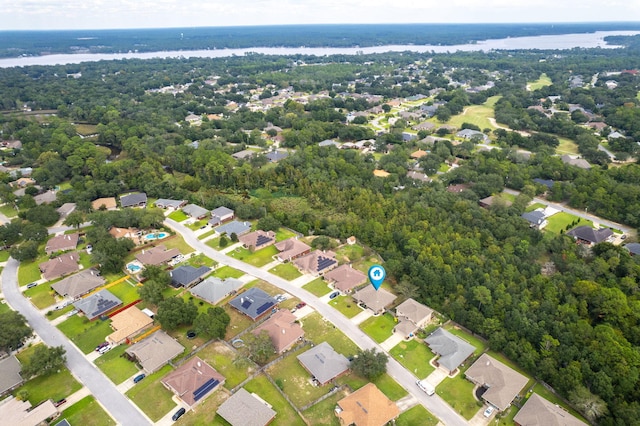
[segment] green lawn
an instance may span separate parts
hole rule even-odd
[[[96,366],[113,382],[117,385],[121,383],[139,371],[135,364],[123,357],[124,352],[127,348],[127,345],[120,345],[97,358],[95,362]]]
[[[589,226],[593,226],[593,222],[565,212],[558,212],[552,216],[547,219],[548,223],[544,230],[551,233],[556,234],[564,233],[565,232],[576,226],[580,226],[584,225]],[[575,222],[575,225],[570,225]]]
[[[215,250],[220,250],[224,249],[233,243],[228,243],[225,247],[221,247],[220,245],[221,237],[217,237],[209,240],[204,243]]]
[[[318,278],[306,284],[301,288],[303,288],[318,297],[321,297],[329,293],[331,290],[324,280],[322,278]]]
[[[472,418],[481,407],[482,403],[476,400],[473,395],[474,384],[464,378],[462,371],[453,378],[447,378],[436,387],[436,393],[440,396],[455,410],[468,420]]]
[[[0,299],[0,314],[8,312],[12,311],[11,310],[11,309],[4,299]]]
[[[415,339],[408,341],[403,341],[390,350],[390,354],[399,362],[419,379],[424,379],[436,369],[430,364],[431,359],[435,356],[422,341]]]
[[[511,405],[508,409],[496,415],[495,419],[498,426],[515,426],[513,419],[519,410],[516,406]]]
[[[359,327],[364,331],[378,343],[382,343],[393,334],[393,329],[397,323],[395,319],[391,314],[386,313],[376,317],[371,317],[366,320]]]
[[[476,125],[482,130],[486,128],[494,129],[496,128],[488,119],[494,117],[494,105],[501,96],[494,96],[487,99],[485,103],[481,105],[473,105],[465,107],[463,113],[452,117],[447,123],[448,124],[460,128],[464,122]]]
[[[43,256],[31,262],[21,262],[18,272],[18,277],[19,285],[22,286],[26,285],[29,283],[40,280],[41,274],[38,264],[48,260],[48,257]]]
[[[308,420],[311,425],[340,426],[340,423],[334,412],[335,407],[338,401],[347,396],[347,392],[339,392],[334,395],[314,405],[303,412],[303,416]]]
[[[528,212],[530,212],[540,208],[544,209],[547,206],[541,203],[533,203],[529,205],[528,205],[525,210]]]
[[[51,288],[49,283],[42,283],[42,284],[27,290],[23,293],[26,297],[30,298],[31,302],[39,309],[43,309],[54,304],[55,302],[54,292]]]
[[[390,376],[385,373],[379,378],[373,381],[372,382],[390,399],[395,401],[407,395],[407,391],[403,388]],[[338,383],[343,383],[349,386],[355,391],[366,385],[369,381],[366,379],[353,373],[351,373],[338,379]]]
[[[186,263],[197,268],[201,266],[206,266],[212,268],[216,267],[217,266],[217,262],[201,253],[202,254],[194,255],[196,256],[191,256]]]
[[[0,206],[0,212],[9,218],[17,217],[18,213],[13,204],[4,204]]]
[[[12,393],[16,396],[22,390],[26,390],[28,394],[28,399],[34,406],[45,400],[50,399],[56,401],[69,396],[80,389],[83,386],[75,380],[66,367],[63,367],[59,372],[46,376],[37,377],[28,381]]]
[[[287,395],[294,405],[299,408],[311,403],[327,393],[328,393],[332,385],[328,384],[324,386],[315,386],[310,381],[311,376],[302,366],[296,356],[304,352],[296,352],[295,354],[288,356],[268,369],[268,373],[276,382],[281,381],[283,392]]]
[[[419,404],[401,414],[398,418],[395,423],[396,426],[413,426],[417,425],[426,426],[436,426],[438,422],[437,418],[434,416],[420,404]]]
[[[304,421],[299,417],[295,411],[278,391],[268,380],[264,375],[259,375],[244,386],[247,391],[251,393],[255,393],[271,405],[273,409],[277,414],[272,424],[276,426],[280,425],[293,426],[299,425],[304,426]]]
[[[353,299],[351,296],[340,295],[332,300],[328,303],[348,318],[351,318],[363,311],[362,310]]]
[[[0,262],[5,262],[9,259],[10,255],[10,254],[8,250],[0,250]]]
[[[91,267],[92,265],[93,267],[93,263],[91,260],[91,255],[89,254],[85,251],[81,251],[80,254],[79,262],[82,266],[82,267],[86,269]]]
[[[573,141],[569,139],[559,137],[559,145],[556,149],[556,153],[561,154],[577,154],[579,153],[577,144]]]
[[[324,320],[322,316],[315,312],[299,320],[305,332],[305,337],[316,344],[326,341],[338,352],[348,357],[357,353],[358,347],[343,333],[332,324]]]
[[[139,299],[137,287],[133,285],[126,281],[122,282],[108,288],[108,291],[123,301],[123,305],[126,305],[135,301]]]
[[[273,256],[277,254],[278,251],[273,244],[260,250],[253,252],[245,248],[241,247],[235,249],[227,254],[231,257],[243,261],[248,264],[259,267],[263,266],[273,261]]]
[[[106,336],[113,332],[110,326],[110,321],[95,320],[90,322],[86,317],[75,315],[61,323],[57,326],[68,338],[74,342],[83,353],[87,354],[94,350],[101,343],[105,341]]]
[[[211,275],[221,279],[232,278],[239,278],[246,274],[239,270],[233,268],[229,266],[223,266],[216,269]]]
[[[297,235],[293,232],[287,229],[280,227],[276,232],[276,242],[282,241],[296,236]]]
[[[194,249],[184,241],[184,239],[179,235],[177,235],[172,238],[163,240],[161,240],[167,249],[178,248],[181,253],[185,255],[194,251]]]
[[[454,325],[450,323],[445,326],[444,328],[451,333],[459,337],[475,347],[476,349],[474,352],[475,355],[479,355],[487,349],[488,344],[482,340],[470,334]]]
[[[199,240],[202,240],[210,236],[215,234],[216,233],[215,229],[213,229],[200,235],[198,237]],[[217,249],[217,246],[216,247]]]
[[[235,309],[231,307],[227,304],[221,306],[230,317],[230,323],[226,331],[225,336],[225,340],[228,340],[237,335],[246,329],[253,324],[253,321],[248,317],[242,314]]]
[[[155,422],[159,420],[165,415],[177,406],[172,399],[173,393],[163,386],[159,380],[174,369],[171,366],[167,365],[158,371],[150,375],[125,393],[151,420]]]
[[[542,73],[537,81],[529,82],[527,84],[527,90],[532,91],[534,91],[546,86],[552,85],[552,81],[551,80],[546,74],[547,73]]]
[[[255,364],[249,360],[243,362],[233,362],[236,358],[236,352],[231,349],[223,343],[215,342],[198,352],[198,356],[208,363],[225,377],[225,388],[232,389],[244,381],[255,369]]]
[[[364,253],[364,248],[358,244],[350,245],[345,244],[336,250],[336,257],[340,263],[352,262],[358,260],[362,258]]]
[[[195,231],[199,229],[203,226],[207,225],[208,221],[207,219],[201,219],[203,220],[198,220],[194,222],[187,225],[186,226],[192,230]]]
[[[116,423],[104,410],[101,405],[97,402],[93,396],[87,396],[71,406],[62,412],[59,419],[65,419],[72,425],[95,426],[104,426],[115,425]]]
[[[188,292],[184,292],[182,295],[182,299],[187,303],[191,302],[195,305],[196,305],[198,309],[198,313],[206,313],[209,308],[213,308],[213,305],[203,300],[197,298],[192,295]]]
[[[176,210],[168,215],[167,217],[177,222],[181,222],[187,219],[188,217],[187,215],[180,210]]]
[[[86,136],[95,134],[98,132],[97,127],[97,125],[89,124],[75,124],[76,131],[83,136]]]
[[[282,263],[269,270],[269,272],[286,280],[290,281],[302,276],[298,269],[291,263]]]
[[[184,414],[176,424],[183,426],[201,426],[205,425],[210,426],[230,426],[230,424],[216,414],[218,407],[229,397],[224,391],[216,391],[206,396],[204,401],[200,402],[194,410],[191,410]]]

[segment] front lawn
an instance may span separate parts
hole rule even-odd
[[[273,256],[277,254],[278,252],[274,245],[272,245],[259,250],[252,253],[251,251],[243,247],[239,247],[226,254],[228,254],[231,257],[243,261],[248,264],[258,267],[263,266],[273,261]]]
[[[18,214],[18,210],[16,210],[14,205],[12,204],[5,204],[7,203],[0,205],[0,213],[4,214],[6,216],[10,219],[17,216]]]
[[[462,372],[452,378],[448,377],[436,387],[436,393],[440,396],[455,410],[468,420],[472,418],[482,406],[482,403],[476,400],[473,395],[474,384],[464,378]]]
[[[351,296],[346,296],[340,295],[329,301],[328,303],[348,318],[351,318],[362,312],[362,310],[353,299]]]
[[[395,401],[407,395],[409,393],[403,388],[392,378],[386,372],[382,376],[372,382],[391,400]],[[338,382],[346,384],[351,387],[354,391],[359,389],[369,383],[368,380],[354,373],[338,378]]]
[[[217,231],[214,229],[211,230],[199,235],[197,239],[202,240],[210,236],[214,235]],[[217,248],[219,246],[215,245],[217,246],[213,248]]]
[[[150,375],[126,392],[126,394],[151,420],[155,422],[161,419],[165,415],[177,406],[172,399],[173,393],[163,386],[160,381],[164,376],[174,369],[169,365],[167,365],[158,371]]]
[[[302,420],[291,406],[278,391],[268,380],[265,376],[261,374],[246,384],[244,387],[249,393],[255,393],[271,405],[273,409],[277,414],[272,424],[276,426],[278,425],[295,426],[304,426],[305,422]]]
[[[417,425],[432,426],[436,426],[438,423],[438,419],[434,416],[422,405],[419,404],[401,414],[398,418],[395,423],[396,426],[412,426]]]
[[[40,376],[28,381],[14,391],[13,396],[18,395],[20,391],[25,390],[28,394],[28,400],[34,406],[48,399],[56,401],[67,397],[82,388],[82,384],[78,383],[65,366],[59,372],[46,376]]]
[[[214,270],[211,276],[217,277],[221,279],[232,278],[239,278],[245,274],[244,272],[233,268],[229,266],[223,266]]]
[[[180,210],[175,210],[174,212],[170,213],[167,217],[177,222],[181,222],[185,220],[189,217],[185,213]]]
[[[139,371],[134,363],[126,359],[123,355],[128,346],[126,345],[119,345],[96,359],[95,364],[109,379],[117,385],[121,383]]]
[[[57,326],[70,340],[74,342],[83,353],[87,354],[94,350],[99,344],[104,342],[107,336],[113,332],[110,326],[110,321],[105,321],[99,320],[90,321],[84,316],[74,315]]]
[[[300,320],[301,325],[305,332],[305,338],[317,344],[327,341],[333,347],[335,351],[348,357],[357,353],[358,349],[357,345],[348,338],[341,330],[338,329],[328,321],[326,321],[319,313],[315,312],[306,316]]]
[[[424,343],[416,339],[413,339],[409,341],[403,341],[390,350],[390,354],[401,364],[408,370],[414,374],[419,379],[423,379],[430,375],[435,369],[430,363],[431,359],[433,359],[435,355]]]
[[[204,226],[206,226],[208,222],[208,220],[206,219],[201,219],[203,220],[198,220],[192,223],[187,224],[186,226],[192,230],[194,231],[198,230]]]
[[[106,426],[115,425],[116,423],[106,412],[93,396],[87,396],[63,411],[60,416],[60,419],[65,419],[72,425],[95,426]]]
[[[269,272],[286,280],[290,281],[302,276],[298,269],[291,263],[282,263],[270,269]]]
[[[25,291],[24,295],[29,298],[34,305],[39,309],[43,309],[54,304],[55,302],[54,292],[51,288],[49,283],[44,283]]]
[[[527,212],[535,211],[537,209],[543,209],[547,206],[541,203],[532,203],[527,206],[525,210]]]
[[[304,285],[302,288],[308,291],[317,297],[321,297],[329,293],[331,290],[326,283],[323,278],[318,278]]]
[[[0,250],[0,262],[7,262],[10,256],[10,252],[7,250]]]
[[[255,369],[255,364],[251,361],[247,359],[241,360],[236,360],[237,354],[236,352],[224,344],[219,342],[214,342],[198,352],[198,356],[208,363],[225,377],[225,382],[224,387],[228,389],[233,389],[245,380]]]
[[[212,259],[201,253],[197,255],[189,257],[187,264],[197,268],[201,266],[206,266],[212,268],[217,267],[217,262]]]
[[[330,397],[310,407],[303,412],[304,417],[313,425],[340,426],[340,422],[336,416],[334,410],[338,401],[347,396],[347,392],[338,392]]]
[[[397,323],[395,318],[390,314],[386,313],[376,317],[371,317],[366,320],[359,327],[378,343],[381,343],[393,335],[393,329]]]
[[[559,212],[546,219],[548,223],[544,230],[544,231],[556,234],[560,234],[565,232],[575,227],[584,225],[589,226],[593,226],[593,223],[590,221],[571,214],[566,212]]]
[[[171,238],[161,240],[165,247],[169,250],[173,248],[178,248],[181,253],[185,255],[194,251],[194,249],[184,241],[181,235],[176,235]]]
[[[19,267],[18,272],[18,277],[19,285],[22,286],[26,285],[32,282],[37,281],[41,279],[41,273],[38,265],[43,262],[47,261],[49,257],[41,256],[41,257],[31,262],[22,262]]]

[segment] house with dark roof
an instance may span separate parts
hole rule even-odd
[[[184,347],[174,339],[162,330],[158,330],[148,337],[134,344],[125,350],[125,354],[131,359],[139,363],[146,373],[150,374],[158,370],[184,351]]]
[[[257,395],[247,392],[244,388],[240,388],[217,409],[216,413],[233,426],[265,426],[273,420],[276,414],[270,405]]]
[[[95,319],[111,311],[122,304],[121,300],[106,289],[103,289],[85,298],[79,300],[73,303],[74,307],[81,312],[90,320]]]
[[[282,262],[287,262],[309,253],[311,249],[311,247],[294,237],[278,242],[275,245],[276,249],[280,252],[277,256],[278,260]]]
[[[396,298],[396,296],[382,288],[376,289],[372,286],[365,286],[354,294],[353,298],[360,304],[371,310],[376,314],[383,313],[385,308],[391,304]]]
[[[160,382],[176,395],[181,400],[191,407],[199,403],[210,393],[224,384],[225,378],[211,366],[196,355],[179,367],[165,376]]]
[[[573,237],[577,242],[588,245],[597,244],[602,242],[607,241],[613,236],[613,231],[608,228],[594,229],[587,225],[574,228],[566,232],[566,235]]]
[[[432,319],[433,313],[432,309],[418,302],[411,298],[409,298],[396,307],[396,317],[398,322],[393,331],[399,333],[405,337],[408,337],[415,333],[417,330],[422,328]]]
[[[550,426],[587,426],[587,424],[574,416],[563,408],[556,404],[551,402],[535,393],[533,393],[518,412],[513,419],[514,423],[518,426],[535,426],[539,425]]]
[[[521,217],[529,222],[529,226],[540,230],[544,228],[548,223],[545,215],[543,211],[539,210],[533,210],[535,211],[526,212],[521,215]]]
[[[560,157],[563,163],[583,169],[587,170],[591,168],[591,165],[585,160],[581,158],[579,158],[573,157],[567,154],[564,155]]]
[[[183,200],[163,199],[159,199],[155,202],[155,206],[159,208],[166,209],[171,209],[176,210],[181,208],[187,204],[187,200]]]
[[[78,259],[79,261],[79,255],[75,251],[70,253],[66,253],[60,256],[54,258],[46,262],[39,264],[39,268],[42,273],[44,278],[48,281],[67,275],[71,274],[79,270]]]
[[[56,210],[60,215],[60,219],[63,220],[71,213],[76,209],[76,203],[65,203],[57,209]]]
[[[400,412],[398,406],[379,390],[374,383],[369,383],[346,397],[338,401],[335,411],[341,425],[348,426],[352,425],[377,426],[383,426],[395,419],[399,416]]]
[[[261,331],[266,331],[272,342],[277,353],[280,354],[288,350],[296,344],[304,335],[304,331],[298,322],[296,317],[288,310],[279,310],[252,331],[253,334],[258,335]]]
[[[266,231],[259,230],[240,236],[238,241],[241,242],[244,247],[252,251],[256,251],[269,246],[275,244],[275,232],[271,231]]]
[[[65,234],[57,235],[47,241],[45,248],[45,252],[49,255],[56,252],[60,251],[64,251],[75,250],[77,246],[79,239],[79,233],[75,233],[71,234]]]
[[[188,204],[182,208],[182,212],[189,216],[198,220],[205,218],[210,212],[206,209],[195,204]]]
[[[234,219],[235,215],[235,211],[229,208],[222,206],[211,211],[211,218],[208,223],[211,226],[217,226],[230,220]]]
[[[208,302],[215,305],[230,295],[238,291],[244,284],[242,281],[232,278],[221,279],[217,277],[209,277],[204,280],[189,290],[191,294]]]
[[[134,207],[145,207],[147,202],[147,197],[146,193],[141,192],[139,193],[133,193],[125,195],[120,195],[120,201],[121,207],[125,208]]]
[[[475,347],[465,341],[442,328],[438,328],[426,338],[424,340],[429,347],[438,357],[435,363],[440,367],[447,371],[450,375],[454,374],[459,367],[474,353]]]
[[[327,283],[343,293],[349,293],[355,288],[367,282],[367,276],[363,273],[356,269],[352,268],[350,264],[344,264],[325,273],[324,278]]]
[[[517,395],[521,392],[528,382],[528,378],[499,361],[485,353],[480,356],[473,365],[470,366],[465,373],[466,378],[472,382],[487,389],[482,395],[483,399],[500,411],[506,410]]]
[[[269,153],[265,154],[266,159],[267,158],[269,162],[273,163],[278,162],[288,157],[289,155],[290,154],[286,151],[270,151]]]
[[[247,222],[240,222],[236,220],[231,221],[226,223],[215,228],[216,232],[220,235],[226,234],[226,235],[230,236],[235,233],[239,237],[247,233],[251,230],[251,223]]]
[[[624,246],[624,248],[626,248],[632,256],[640,254],[640,243],[629,243]]]
[[[322,342],[301,354],[296,357],[302,365],[312,376],[316,380],[323,385],[340,376],[348,371],[350,367],[350,363],[345,356],[335,351],[330,344],[326,342]]]
[[[554,181],[550,179],[548,179],[534,178],[533,180],[534,182],[544,186],[548,188],[546,189],[550,189],[553,187]]]
[[[91,268],[85,269],[76,274],[67,277],[58,282],[51,285],[51,286],[61,297],[69,297],[72,299],[76,299],[81,296],[88,293],[104,284],[106,282],[96,269]]]
[[[57,192],[54,190],[49,190],[35,196],[34,200],[37,205],[45,204],[49,204],[55,202],[57,199]]]
[[[190,265],[184,265],[170,271],[171,281],[171,285],[174,287],[189,287],[194,284],[202,280],[211,270],[209,267],[203,266],[196,268]]]
[[[269,313],[276,304],[277,303],[275,299],[259,288],[253,287],[239,295],[230,301],[229,304],[238,311],[255,321],[259,318]]]
[[[156,266],[164,264],[168,262],[180,254],[179,249],[175,248],[168,250],[166,248],[163,244],[158,245],[149,249],[144,249],[135,255],[135,257],[138,261],[144,265],[152,265]]]
[[[293,261],[295,265],[301,272],[315,276],[321,276],[325,273],[337,267],[338,263],[334,252],[316,250],[306,255],[298,258]]]
[[[23,379],[20,374],[21,369],[21,365],[18,359],[13,355],[0,360],[0,396],[18,387],[23,383]]]

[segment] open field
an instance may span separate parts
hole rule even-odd
[[[233,268],[229,266],[223,266],[221,267],[216,269],[212,274],[212,275],[221,279],[225,279],[230,277],[233,278],[238,278],[244,275],[244,272],[241,271]]]
[[[175,237],[167,240],[159,240],[164,244],[167,249],[178,248],[183,255],[193,252],[195,250],[190,246],[188,245],[180,235],[176,235]]]
[[[43,309],[54,304],[55,302],[54,292],[51,288],[49,283],[43,283],[35,287],[28,289],[24,292],[24,295],[29,298],[34,305],[39,309]]]
[[[552,82],[550,78],[544,73],[542,73],[539,78],[538,80],[530,82],[527,83],[526,87],[528,91],[534,91],[546,86],[552,85]]]
[[[476,125],[482,130],[486,128],[493,130],[496,128],[488,118],[494,118],[494,105],[501,96],[494,96],[487,99],[485,103],[481,105],[473,105],[465,107],[463,113],[452,117],[447,123],[448,124],[460,128],[464,122]]]
[[[77,133],[83,136],[94,135],[92,134],[97,134],[98,130],[97,129],[97,125],[89,124],[75,124],[75,126]]]
[[[237,354],[230,348],[224,344],[219,342],[215,342],[202,349],[197,355],[208,363],[224,376],[226,380],[224,386],[226,389],[232,389],[244,381],[255,369],[255,364],[249,360],[244,359],[242,363],[236,360]]]
[[[87,396],[71,406],[62,412],[60,419],[65,419],[72,425],[95,426],[106,426],[115,425],[116,423],[103,409],[93,396]]]
[[[181,222],[187,219],[189,217],[184,213],[181,211],[183,210],[176,210],[174,211],[168,215],[168,218],[173,220],[177,222]]]

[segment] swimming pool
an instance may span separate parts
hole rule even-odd
[[[140,271],[141,268],[142,267],[134,263],[131,263],[127,265],[127,268],[130,272],[134,273]]]
[[[151,233],[144,236],[145,241],[146,240],[150,240],[161,239],[166,238],[169,234],[165,232],[161,232],[157,233]]]

